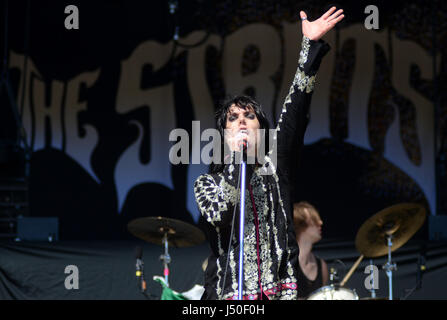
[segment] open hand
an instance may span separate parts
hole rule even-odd
[[[303,35],[312,40],[318,40],[325,34],[330,30],[340,21],[344,18],[343,12],[342,8],[334,13],[337,7],[333,7],[330,9],[318,19],[312,22],[307,20],[307,16],[304,11],[300,11],[300,15],[301,19],[306,18],[305,20],[302,20],[302,29]]]

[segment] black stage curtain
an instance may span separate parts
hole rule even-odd
[[[161,285],[151,279],[155,275],[163,276],[162,262],[158,260],[164,249],[160,246],[130,242],[85,242],[31,243],[1,242],[0,247],[0,299],[32,299],[69,300],[73,299],[106,300],[129,300],[159,299],[162,291]],[[169,281],[172,289],[181,292],[191,289],[196,283],[200,285],[203,281],[203,274],[201,266],[207,255],[207,246],[177,249],[172,247],[169,251],[172,260],[170,264],[171,274]],[[140,244],[143,249],[143,256],[145,279],[147,283],[147,296],[142,295],[139,290],[135,273],[136,269],[135,246]],[[79,289],[65,289],[65,278],[74,274],[71,272],[65,273],[66,266],[75,265],[79,272]]]
[[[163,276],[162,263],[158,260],[164,249],[160,246],[130,241],[113,242],[60,242],[50,243],[0,242],[0,299],[57,300],[160,300],[162,289],[160,285],[152,279],[154,275]],[[429,300],[447,299],[445,288],[447,284],[447,243],[411,241],[393,253],[393,260],[397,265],[397,269],[393,274],[394,298],[402,300],[416,284],[417,276],[418,262],[425,244],[426,271],[422,275],[422,286],[407,297],[407,299]],[[170,280],[171,289],[180,292],[188,291],[196,284],[203,284],[202,264],[208,254],[207,244],[194,247],[169,249],[172,260]],[[351,241],[322,240],[315,248],[314,252],[328,263],[328,267],[337,269],[340,282],[360,255]],[[370,297],[370,292],[365,289],[365,267],[371,262],[365,257],[344,287],[355,291],[360,298]],[[135,245],[142,245],[146,279],[148,286],[147,297],[139,292],[135,275]],[[388,279],[382,267],[386,262],[385,257],[373,259],[373,264],[379,268],[379,288],[376,292],[377,297],[388,297]],[[68,265],[76,265],[79,271],[79,289],[65,289],[65,278],[71,275],[64,272]]]

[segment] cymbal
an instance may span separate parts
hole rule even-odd
[[[422,226],[426,218],[426,211],[423,206],[415,203],[402,203],[387,208],[383,210],[366,220],[357,233],[355,243],[358,251],[367,257],[378,257],[388,254],[387,235],[392,235],[392,244],[391,251],[395,251],[407,242]]]
[[[194,226],[185,222],[171,218],[159,217],[143,217],[130,221],[127,226],[129,232],[138,238],[154,244],[163,245],[163,238],[166,232],[169,246],[178,247],[188,247],[200,244],[205,240],[205,236],[201,230]]]

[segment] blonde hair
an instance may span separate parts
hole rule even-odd
[[[301,202],[293,204],[293,217],[295,228],[299,232],[307,228],[310,222],[317,224],[322,223],[321,217],[315,207],[309,203],[305,201],[301,201]]]

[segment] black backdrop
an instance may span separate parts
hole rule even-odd
[[[91,88],[80,91],[80,97],[88,102],[88,110],[78,114],[80,131],[83,135],[83,124],[91,124],[98,130],[99,140],[92,154],[91,166],[101,183],[95,182],[78,163],[58,150],[48,147],[33,153],[31,163],[30,216],[59,216],[61,239],[132,239],[126,228],[126,223],[137,217],[159,215],[194,223],[186,208],[186,166],[180,165],[171,167],[174,190],[153,182],[135,186],[128,195],[120,214],[117,213],[116,190],[113,171],[118,159],[126,147],[137,138],[138,130],[128,122],[137,119],[145,129],[144,146],[149,145],[151,130],[149,126],[147,109],[139,108],[127,114],[118,114],[114,109],[121,67],[120,62],[128,57],[137,45],[151,38],[163,44],[171,41],[175,26],[180,26],[180,37],[196,30],[206,30],[225,36],[244,24],[256,22],[295,21],[298,9],[307,9],[311,18],[331,4],[320,0],[297,3],[290,1],[243,1],[238,3],[230,1],[198,1],[180,1],[176,17],[169,14],[168,1],[133,2],[123,1],[9,1],[9,21],[7,33],[9,49],[21,54],[27,53],[45,80],[67,81],[82,72],[94,70],[101,66],[99,78]],[[366,161],[362,151],[333,138],[305,147],[299,175],[299,197],[295,200],[307,200],[315,204],[320,211],[325,222],[325,236],[353,238],[360,225],[367,217],[388,206],[402,201],[415,201],[427,204],[417,185],[404,195],[392,184],[366,187],[360,178],[369,171],[374,154]],[[191,99],[185,85],[187,52],[183,52],[156,73],[147,65],[141,84],[145,88],[173,82],[176,120],[176,126],[191,131],[191,121],[195,119]],[[348,17],[341,27],[363,21],[365,4],[357,1],[343,1],[340,6],[344,8]],[[77,5],[80,12],[80,29],[75,31],[64,29],[64,7],[70,4]],[[403,8],[396,2],[375,2],[381,9],[381,23],[387,25],[392,17]],[[2,138],[14,132],[12,115],[2,94]],[[215,104],[225,96],[225,90],[211,71],[207,74]],[[140,154],[141,161],[146,164],[153,156],[146,147]],[[16,71],[11,70],[11,80],[17,91],[19,76]],[[427,237],[427,224],[417,236]],[[4,34],[1,43],[3,49]]]

